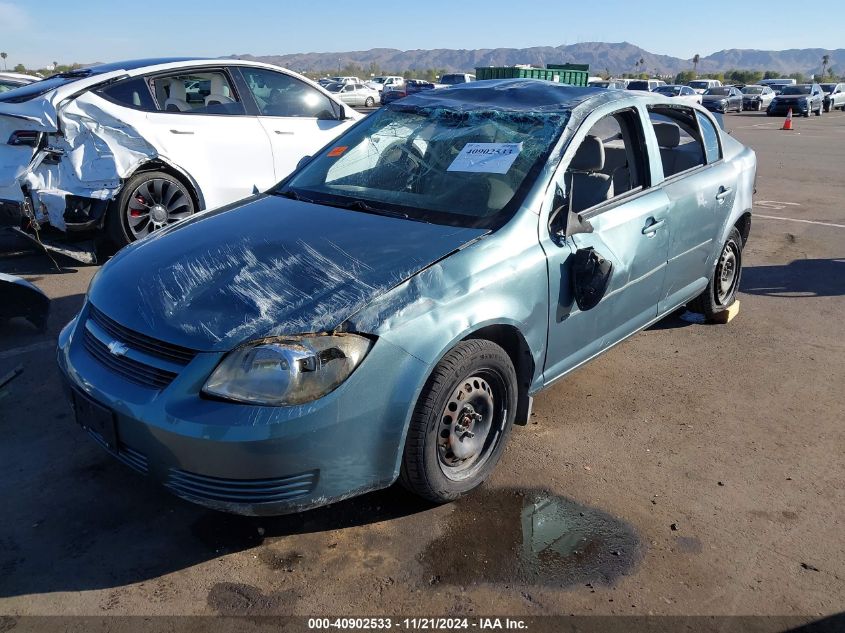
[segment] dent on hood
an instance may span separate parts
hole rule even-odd
[[[65,105],[57,104],[48,99],[38,99],[20,104],[3,104],[0,108],[0,134],[6,138],[16,130],[37,130],[51,135],[47,148],[34,153],[31,147],[3,145],[0,149],[0,198],[24,203],[24,188],[31,194],[34,219],[40,223],[47,223],[60,230],[67,229],[64,217],[67,194],[99,200],[112,199],[120,189],[121,179],[127,177],[141,163],[157,157],[157,151],[136,129],[108,113],[108,102],[88,92]]]

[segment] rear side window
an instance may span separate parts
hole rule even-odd
[[[682,172],[701,166],[706,163],[704,145],[696,118],[691,108],[659,106],[649,106],[648,110],[651,123],[657,139],[665,178],[671,177]]]
[[[155,111],[157,108],[150,92],[149,87],[143,78],[138,77],[117,82],[107,86],[97,91],[98,94],[118,104],[138,109],[149,111]]]
[[[700,127],[707,161],[709,163],[717,161],[721,158],[720,152],[719,135],[712,123],[703,113],[696,112]]]
[[[245,109],[224,71],[208,71],[167,76],[160,76],[153,79],[152,84],[159,109],[167,112],[192,114],[245,115]]]

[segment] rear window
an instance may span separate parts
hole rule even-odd
[[[630,90],[644,90],[646,91],[650,90],[648,81],[633,81],[628,84],[627,88]]]

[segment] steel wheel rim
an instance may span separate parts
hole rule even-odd
[[[733,293],[735,289],[738,278],[739,270],[739,259],[738,250],[734,242],[730,241],[725,247],[718,261],[716,272],[716,299],[723,306]]]
[[[446,477],[454,481],[460,481],[472,476],[489,460],[503,432],[508,410],[507,395],[503,379],[493,370],[479,370],[458,383],[450,395],[438,420],[437,433],[437,452],[440,469]]]
[[[132,193],[125,213],[126,225],[133,238],[137,240],[166,225],[174,223],[186,218],[192,214],[190,197],[184,188],[173,181],[161,178],[155,178],[142,182]]]

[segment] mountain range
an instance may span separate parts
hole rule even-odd
[[[673,74],[693,68],[692,60],[652,53],[631,43],[582,42],[575,44],[550,47],[475,49],[420,49],[403,51],[398,49],[378,48],[362,51],[288,54],[255,56],[248,54],[231,55],[232,58],[251,59],[280,65],[301,72],[336,72],[349,65],[358,65],[364,69],[377,68],[382,72],[429,69],[434,68],[455,72],[470,71],[479,66],[505,66],[519,64],[543,66],[547,63],[588,63],[593,73],[608,71],[613,74],[639,71],[654,74]],[[749,49],[728,49],[701,57],[697,69],[701,73],[724,71],[734,69],[766,71],[770,70],[785,74],[795,72],[821,74],[822,57],[826,54],[830,55],[830,65],[841,75],[845,70],[845,49],[830,50],[815,48],[772,51]],[[646,62],[641,66],[636,66],[640,58]]]

